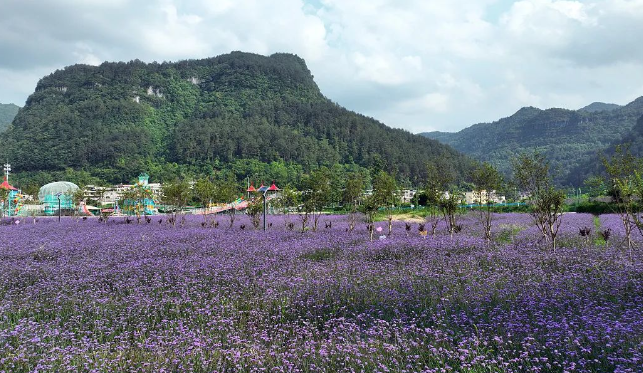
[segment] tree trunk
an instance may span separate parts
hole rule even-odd
[[[318,225],[318,221],[321,215],[321,212],[318,213],[314,212],[313,213],[313,231],[316,232],[317,230]]]

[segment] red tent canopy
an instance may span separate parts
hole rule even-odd
[[[18,190],[18,189],[10,185],[7,180],[5,175],[4,180],[0,185],[0,188],[2,189],[15,190],[13,191]]]
[[[274,182],[274,180],[272,184],[268,189],[268,191],[278,191],[279,189]]]
[[[247,190],[247,192],[256,192],[256,190],[252,182],[250,186]]]

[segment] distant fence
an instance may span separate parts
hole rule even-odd
[[[512,203],[500,203],[492,204],[489,206],[494,207],[513,207],[524,206],[527,204],[523,202],[514,202]],[[483,207],[487,207],[489,205],[484,204],[467,204],[463,206],[467,208]]]

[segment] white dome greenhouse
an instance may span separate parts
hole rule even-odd
[[[47,184],[40,188],[38,195],[40,202],[44,204],[45,214],[52,214],[57,210],[59,205],[62,210],[66,210],[74,208],[72,194],[80,189],[76,184],[65,181],[60,181],[58,182],[54,182]]]

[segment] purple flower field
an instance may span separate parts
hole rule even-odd
[[[202,217],[188,217],[185,226],[160,224],[156,215],[149,224],[126,224],[120,219],[112,219],[106,224],[93,219],[51,219],[0,226],[0,372],[128,371],[153,372],[533,372],[643,372],[643,241],[638,234],[632,261],[622,246],[617,227],[608,243],[596,241],[596,228],[592,215],[565,214],[557,253],[540,244],[528,215],[506,214],[496,216],[493,231],[496,243],[487,245],[473,217],[462,217],[463,231],[451,239],[440,225],[438,236],[421,238],[415,223],[408,235],[403,222],[395,223],[392,236],[370,242],[364,222],[349,234],[344,216],[322,217],[318,232],[285,229],[283,216],[270,217],[268,232],[253,229],[247,216],[240,216],[230,230],[224,216],[219,227],[201,227]],[[591,238],[579,237],[578,228],[592,227]],[[605,216],[600,221],[614,226],[619,217]]]

